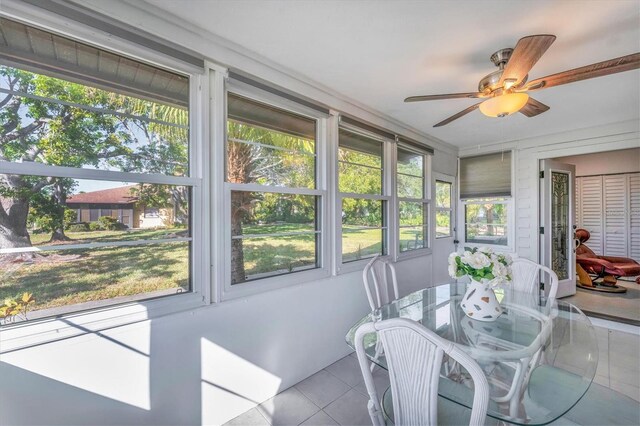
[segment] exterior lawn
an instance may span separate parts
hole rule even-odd
[[[189,242],[177,241],[164,243],[153,243],[145,245],[47,251],[38,253],[34,262],[0,262],[0,300],[27,292],[33,293],[36,302],[31,311],[128,296],[143,298],[145,294],[161,291],[189,291]],[[271,236],[246,238],[243,243],[245,270],[249,278],[298,269],[314,267],[316,238],[312,233],[303,235]],[[184,228],[116,231],[66,232],[71,241],[54,243],[59,244],[167,239],[186,236]],[[345,261],[366,257],[380,252],[381,231],[377,229],[360,229],[344,226],[342,245]],[[244,233],[254,235],[313,230],[313,226],[303,224],[285,225],[245,225]],[[35,247],[51,245],[48,234],[33,234],[32,242]]]
[[[181,291],[189,289],[189,242],[170,242],[144,245],[63,250],[40,252],[33,262],[0,263],[0,300],[27,292],[33,293],[37,303],[30,310],[37,310],[125,296],[131,296],[163,290],[172,290]],[[63,244],[74,244],[94,242],[128,241],[146,239],[170,238],[184,229],[163,229],[159,230],[68,232],[67,236],[72,240]],[[48,245],[49,235],[37,234],[32,236],[32,243],[36,246]]]

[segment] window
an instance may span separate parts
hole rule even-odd
[[[508,246],[508,203],[506,199],[488,199],[486,200],[469,200],[464,202],[465,222],[465,242],[484,245],[493,245]]]
[[[479,245],[491,245],[507,247],[511,244],[510,238],[511,206],[512,169],[511,164],[512,156],[510,151],[460,158],[460,196],[462,208],[460,216],[465,228],[464,237],[464,243]]]
[[[428,247],[428,198],[426,192],[426,155],[409,147],[399,144],[397,148],[397,188],[399,232],[399,253]]]
[[[452,236],[452,183],[438,180],[436,180],[436,192],[435,196],[436,218],[436,238],[443,238]]]
[[[320,209],[322,192],[317,189],[317,120],[230,92],[227,97],[226,187],[230,211],[229,278],[231,286],[265,278],[313,269],[321,267],[320,246],[321,242]]]
[[[160,217],[160,213],[158,208],[152,207],[145,207],[144,210],[144,217],[147,218],[158,218]]]
[[[339,131],[338,170],[338,201],[341,207],[341,262],[345,263],[367,258],[377,255],[387,253],[386,246],[387,233],[386,208],[388,197],[384,196],[384,160],[384,142],[380,140],[357,131],[341,127]]]
[[[191,291],[191,195],[195,180],[189,176],[189,77],[0,17],[3,35],[1,43],[12,52],[12,62],[0,65],[0,112],[3,122],[0,146],[0,227],[4,228],[0,236],[0,301],[31,293],[36,302],[29,305],[27,315],[0,310],[0,323],[53,316],[89,308],[183,293]],[[128,230],[126,226],[138,228],[137,205],[151,201],[172,211],[171,221],[153,229]],[[111,214],[118,210],[122,221]]]

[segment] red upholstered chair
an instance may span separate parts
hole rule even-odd
[[[589,273],[604,279],[603,284],[609,283],[615,285],[615,281],[620,277],[631,277],[638,276],[635,281],[640,285],[640,264],[633,259],[622,257],[596,255],[589,247],[584,244],[590,237],[589,231],[582,229],[577,229],[575,234],[580,244],[576,250],[576,262]],[[610,275],[613,279],[607,279]]]

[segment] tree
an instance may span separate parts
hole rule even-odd
[[[31,200],[28,219],[28,224],[42,231],[51,233],[51,241],[63,241],[68,240],[64,232],[72,222],[76,222],[76,214],[73,210],[66,208],[66,194],[72,191],[76,187],[76,183],[73,179],[65,178],[53,178],[50,185],[44,188],[38,193],[33,196]]]
[[[182,127],[188,118],[185,109],[155,103],[63,80],[5,66],[0,66],[0,85],[9,91],[0,101],[0,161],[40,162],[44,164],[74,167],[113,168],[129,171],[184,174],[187,162],[186,129]],[[71,187],[68,180],[46,177],[0,174],[0,248],[27,247],[32,244],[26,227],[30,206],[35,202],[56,226],[51,229],[53,240],[64,239],[64,206]],[[153,118],[160,117],[177,126],[130,118],[136,114]],[[105,114],[101,109],[121,111],[130,115]],[[85,105],[92,108],[84,108],[69,105]],[[51,102],[45,99],[54,99],[62,102]],[[48,195],[49,205],[43,202]],[[22,92],[31,96],[21,96]]]
[[[257,142],[263,145],[281,147],[286,149],[303,150],[313,153],[315,149],[314,141],[234,121],[229,119],[227,127],[229,142],[227,146],[227,180],[231,183],[273,185],[293,187],[315,187],[315,157],[311,156],[293,154],[284,150],[270,149],[262,146],[233,141],[235,140]],[[260,193],[244,191],[231,191],[231,232],[233,236],[243,235],[243,224],[254,223],[258,220],[305,222],[309,220],[309,213],[315,201],[309,202],[308,198],[269,193]],[[244,260],[243,239],[233,238],[231,244],[231,283],[245,282],[246,278]]]

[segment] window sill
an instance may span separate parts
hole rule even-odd
[[[497,245],[488,244],[484,243],[481,244],[477,243],[470,243],[462,241],[458,244],[463,250],[465,247],[476,248],[488,247],[496,252],[505,253],[514,253],[515,251],[511,246]]]
[[[205,305],[202,295],[195,293],[187,293],[154,300],[142,301],[94,309],[90,311],[72,313],[64,315],[8,325],[3,326],[0,330],[0,354],[14,351],[70,338],[99,332],[104,330],[148,320],[200,307]]]
[[[346,274],[359,271],[361,272],[364,268],[374,257],[369,257],[364,259],[353,261],[341,264],[337,268],[336,275]],[[392,260],[391,256],[387,255],[377,257],[382,260],[388,260],[388,261]]]
[[[417,249],[403,252],[398,254],[397,259],[398,262],[411,259],[429,255],[433,254],[432,253],[432,249],[430,248],[424,248],[420,249]]]
[[[274,290],[282,289],[296,285],[318,280],[329,278],[330,274],[328,268],[319,268],[306,271],[301,271],[287,274],[279,275],[252,281],[232,285],[228,284],[225,285],[221,300],[226,301],[250,296]]]

